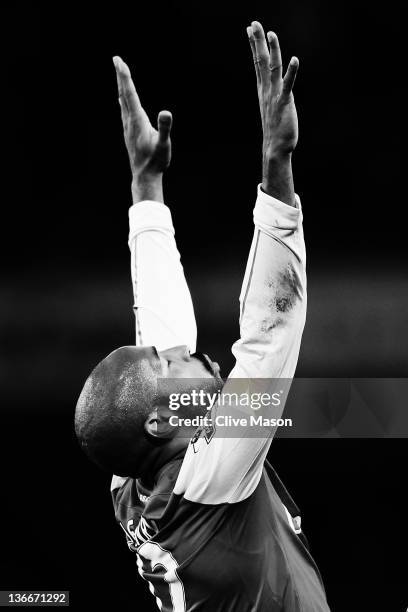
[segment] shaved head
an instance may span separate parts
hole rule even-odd
[[[75,417],[75,431],[82,448],[91,459],[101,467],[111,473],[124,476],[138,476],[143,462],[155,446],[145,431],[144,425],[147,417],[154,408],[157,399],[158,387],[158,379],[161,369],[160,363],[156,350],[152,347],[129,347],[118,348],[98,364],[86,381],[77,403]]]

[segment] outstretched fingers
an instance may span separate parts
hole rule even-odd
[[[130,70],[124,61],[116,55],[113,59],[116,71],[118,87],[119,100],[122,112],[122,119],[125,112],[131,118],[137,120],[140,116],[142,109],[139,98],[132,80]]]
[[[283,80],[282,96],[289,97],[293,89],[294,84],[299,65],[299,61],[297,57],[292,57]]]
[[[122,122],[124,123],[126,118],[128,115],[128,111],[126,102],[124,98],[123,88],[122,83],[117,65],[119,58],[115,57],[114,56],[113,61],[116,72],[117,85],[118,91],[118,100],[120,105]]]

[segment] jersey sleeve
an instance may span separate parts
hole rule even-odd
[[[136,345],[154,346],[160,351],[178,345],[187,345],[191,352],[195,352],[197,331],[194,311],[190,292],[186,280],[177,247],[170,209],[160,202],[145,201],[133,205],[129,211],[129,246],[131,254],[131,269],[136,329]]]
[[[190,443],[174,490],[190,501],[212,504],[238,502],[251,495],[260,480],[264,461],[276,429],[272,422],[281,417],[292,378],[295,372],[306,315],[306,288],[305,251],[300,200],[296,196],[296,207],[291,207],[265,194],[258,187],[258,196],[254,212],[254,234],[240,296],[240,336],[231,349],[237,361],[223,389],[218,403],[212,411],[212,427],[202,429]],[[244,405],[239,401],[226,405],[221,401],[228,393],[232,397],[235,393],[239,398],[261,393],[280,399],[255,412],[252,405]],[[240,425],[232,428],[225,425],[228,417],[246,419],[247,426]],[[262,416],[261,423],[256,417]]]

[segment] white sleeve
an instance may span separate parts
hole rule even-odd
[[[231,349],[237,361],[221,393],[231,392],[246,387],[272,393],[284,388],[286,397],[295,371],[306,314],[306,285],[305,252],[300,201],[296,196],[296,207],[291,207],[265,194],[258,187],[258,196],[254,212],[255,230],[240,296],[240,338]],[[277,427],[265,427],[242,429],[233,437],[221,427],[216,426],[212,437],[206,439],[204,434],[193,444],[189,445],[174,491],[192,501],[211,504],[241,501],[252,493],[260,480],[264,461]],[[252,409],[234,406],[228,409],[218,404],[212,416],[221,417],[229,414],[250,415]],[[275,407],[273,417],[277,419],[282,416],[284,401]]]
[[[154,346],[160,351],[178,345],[187,345],[191,352],[195,352],[197,331],[193,305],[174,237],[175,233],[169,208],[162,203],[151,201],[145,201],[133,205],[129,211],[129,246],[131,253],[131,267],[136,325],[136,345]]]
[[[131,273],[133,289],[136,330],[136,346],[155,346],[158,351],[180,345],[188,345],[190,352],[195,352],[197,332],[194,309],[175,240],[175,233],[169,208],[163,204],[155,201],[143,201],[132,206],[129,210],[129,238],[128,242],[131,254]],[[126,479],[113,476],[111,490],[120,487]]]

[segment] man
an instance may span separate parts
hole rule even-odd
[[[170,162],[171,114],[163,110],[158,116],[158,131],[153,129],[141,105],[127,66],[120,58],[114,58],[125,139],[131,165],[133,205],[129,210],[131,259],[137,346],[117,349],[97,366],[85,384],[77,405],[76,432],[85,451],[100,466],[115,473],[111,486],[116,518],[125,533],[130,550],[136,553],[138,568],[163,612],[176,611],[258,612],[287,611],[319,612],[329,610],[320,576],[301,532],[299,511],[266,459],[275,427],[259,423],[251,433],[245,428],[228,433],[217,425],[220,416],[242,415],[251,410],[240,406],[224,407],[220,398],[237,388],[253,389],[257,379],[262,379],[262,390],[276,391],[294,375],[306,313],[305,254],[300,203],[294,191],[290,158],[297,142],[297,118],[292,90],[299,62],[293,57],[283,79],[279,41],[272,31],[265,36],[260,22],[254,22],[247,30],[255,66],[263,132],[263,177],[254,211],[255,230],[240,298],[240,338],[232,347],[237,362],[224,387],[217,364],[195,351],[196,329],[192,304],[175,243],[170,211],[163,203],[162,174]],[[208,397],[219,398],[212,410],[210,423],[197,430],[185,420],[175,425],[169,398],[194,392],[198,381]],[[273,411],[275,417],[282,415],[283,401]],[[200,406],[193,414],[205,414],[207,406]]]

